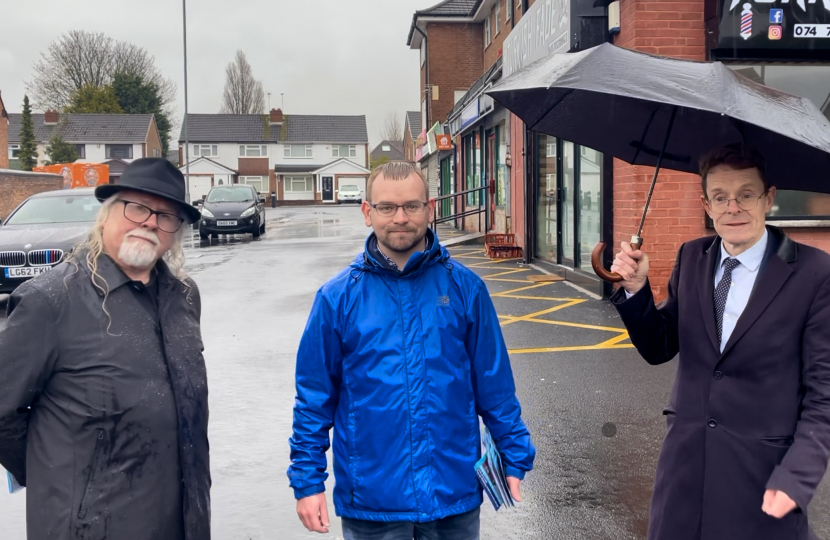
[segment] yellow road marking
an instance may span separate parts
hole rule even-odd
[[[521,268],[519,269],[507,270],[505,271],[492,274],[489,274],[485,277],[491,279],[496,277],[517,273],[526,272],[529,270],[527,269]]]
[[[618,349],[633,348],[633,345],[616,345],[610,346],[595,345],[591,346],[578,346],[560,347],[542,348],[520,349],[509,349],[507,353],[512,354],[541,353],[558,352],[583,351],[588,350],[601,350]]]
[[[517,322],[531,320],[538,316],[553,312],[584,302],[582,299],[577,299],[550,308],[532,313],[527,315],[516,317],[510,317],[507,322],[502,323],[501,327]]]
[[[511,294],[516,292],[520,292],[541,287],[546,286],[552,283],[536,283],[534,284],[528,285],[524,287],[516,288],[511,290],[505,291],[499,293],[491,294],[491,296],[503,296]],[[526,281],[522,283],[527,283]]]
[[[627,331],[617,336],[599,344],[599,346],[603,346],[608,347],[612,346],[617,345],[624,340],[629,339],[629,335]]]

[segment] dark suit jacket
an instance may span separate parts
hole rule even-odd
[[[675,383],[667,409],[667,431],[658,462],[650,513],[649,540],[791,540],[811,538],[805,511],[826,469],[830,450],[830,255],[788,239],[779,228],[769,227],[769,244],[751,296],[722,354],[718,348],[713,300],[715,264],[720,260],[720,238],[701,238],[682,245],[668,286],[668,299],[657,308],[648,284],[629,300],[621,288],[611,297],[640,355],[651,364],[663,364],[681,353]],[[779,521],[761,511],[765,489],[784,490],[800,508]]]

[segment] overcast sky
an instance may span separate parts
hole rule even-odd
[[[256,76],[271,94],[271,107],[279,108],[282,92],[286,114],[366,114],[371,144],[377,144],[386,116],[394,111],[402,120],[405,110],[419,110],[419,53],[405,45],[414,10],[428,8],[439,0],[187,0],[188,66],[189,112],[194,113],[218,113],[224,82],[224,70],[239,48],[245,52]],[[0,90],[8,111],[21,112],[26,82],[32,79],[32,65],[53,40],[72,28],[105,33],[114,39],[128,41],[145,48],[155,57],[157,66],[178,85],[177,117],[179,125],[184,113],[182,6],[180,0],[38,0],[36,9],[28,2],[3,2],[2,18],[5,22],[0,37]]]

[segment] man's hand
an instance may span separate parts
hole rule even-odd
[[[326,498],[324,493],[318,493],[318,494],[297,500],[297,513],[304,526],[311,532],[328,533],[330,525],[327,510]]]
[[[762,510],[769,515],[776,518],[782,518],[797,508],[797,504],[786,494],[782,491],[774,490],[766,490],[763,501]]]
[[[633,295],[640,291],[645,284],[648,275],[649,267],[649,263],[648,256],[640,250],[633,250],[628,242],[621,242],[622,251],[618,253],[611,267],[611,271],[619,274],[624,279],[619,283],[629,294]]]
[[[512,497],[516,502],[521,502],[522,500],[520,489],[521,480],[517,478],[510,476],[506,476],[506,480]]]

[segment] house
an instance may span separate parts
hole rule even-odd
[[[48,159],[46,149],[55,129],[60,128],[62,137],[67,143],[74,144],[79,157],[77,162],[90,163],[101,163],[109,159],[131,160],[144,157],[164,157],[154,114],[63,114],[51,110],[44,113],[33,113],[32,117],[38,153],[38,166],[43,166]],[[20,126],[23,114],[9,114],[9,155],[16,163],[20,145]]]
[[[365,192],[365,181],[369,174],[369,157],[368,134],[365,116],[301,115],[286,115],[279,109],[272,109],[268,115],[189,114],[183,125],[179,140],[180,150],[180,163],[190,162],[202,174],[218,174],[217,166],[233,171],[232,182],[254,185],[269,201],[272,193],[278,204],[298,204],[320,202],[336,202],[340,181],[348,178],[351,184],[357,183]],[[203,181],[191,168],[191,176],[188,180],[189,197],[203,189]],[[209,158],[213,165],[206,162],[196,163],[197,158]],[[183,138],[187,127],[188,143],[187,149]]]
[[[407,160],[404,151],[404,141],[392,141],[384,140],[371,151],[370,158],[370,163],[373,165],[377,165],[384,162],[393,161],[398,161]]]
[[[190,161],[189,167],[183,166],[178,169],[189,179],[189,200],[193,201],[204,198],[212,187],[237,183],[238,177],[237,170],[229,168],[214,160],[203,156]],[[246,177],[245,183],[252,185],[261,193],[265,195],[268,189],[266,177],[262,176],[257,179]]]
[[[8,145],[8,138],[9,124],[8,113],[5,108],[2,98],[0,94],[0,169],[9,169],[9,159],[10,155]]]
[[[421,131],[421,114],[417,111],[407,111],[405,119],[404,134],[404,138],[403,142],[405,158],[408,161],[415,161],[416,150],[419,145],[418,138]]]

